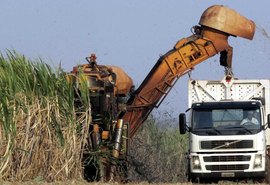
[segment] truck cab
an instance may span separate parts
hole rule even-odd
[[[203,178],[209,179],[218,178],[252,178],[261,179],[266,176],[266,163],[268,143],[269,134],[267,129],[269,120],[267,114],[268,109],[269,87],[269,80],[235,80],[227,81],[224,79],[221,81],[195,81],[189,81],[189,94],[190,106],[187,126],[185,126],[185,114],[180,114],[180,131],[183,135],[187,129],[189,131],[188,174],[189,179],[193,181]]]

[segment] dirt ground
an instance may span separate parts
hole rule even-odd
[[[6,182],[0,181],[0,185],[115,185],[119,185],[119,183],[103,183],[99,182],[91,183],[83,181],[75,180],[70,180],[72,181],[59,182],[49,183],[36,181],[18,182]],[[254,185],[254,183],[241,183],[225,182],[221,182],[217,184],[224,185]],[[155,185],[192,185],[192,183],[155,183]],[[153,184],[145,182],[142,182],[138,183],[127,183],[124,185],[153,185]],[[262,185],[268,185],[266,184],[259,184]]]

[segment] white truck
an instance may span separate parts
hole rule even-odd
[[[196,80],[190,80],[188,86],[189,106],[190,108],[188,112],[190,119],[186,125],[186,116],[183,112],[179,116],[180,133],[185,134],[187,130],[189,132],[188,173],[189,180],[194,181],[200,181],[201,179],[228,178],[244,178],[263,179],[267,176],[266,164],[270,140],[269,124],[270,114],[270,80],[240,80],[226,77],[220,81]],[[254,117],[248,122],[242,122],[248,115],[249,112]],[[256,123],[252,122],[256,119]]]

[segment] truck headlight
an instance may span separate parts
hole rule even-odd
[[[192,156],[192,168],[195,169],[201,169],[200,161],[198,156]]]
[[[254,163],[254,167],[252,168],[261,168],[262,166],[262,155],[260,154],[256,154],[255,156]]]

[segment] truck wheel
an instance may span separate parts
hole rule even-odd
[[[265,164],[266,162],[265,166],[265,170],[266,172],[265,177],[260,178],[256,178],[252,181],[255,183],[266,183],[266,184],[270,183],[270,160],[268,155],[266,155],[266,159]]]
[[[195,183],[200,183],[201,181],[202,180],[198,177],[196,177],[192,176],[189,172],[188,174],[188,182]]]
[[[270,159],[269,155],[266,155],[266,165],[265,166],[266,170],[266,174],[264,180],[265,183],[270,183]]]
[[[190,170],[191,172],[190,167],[190,159],[187,164],[187,169],[186,174],[188,181],[189,182],[196,183],[200,183],[201,181],[202,180],[198,177],[195,177],[192,175],[191,174]]]
[[[193,178],[191,182],[194,183],[202,183],[202,179],[198,177],[194,177],[196,178]]]

